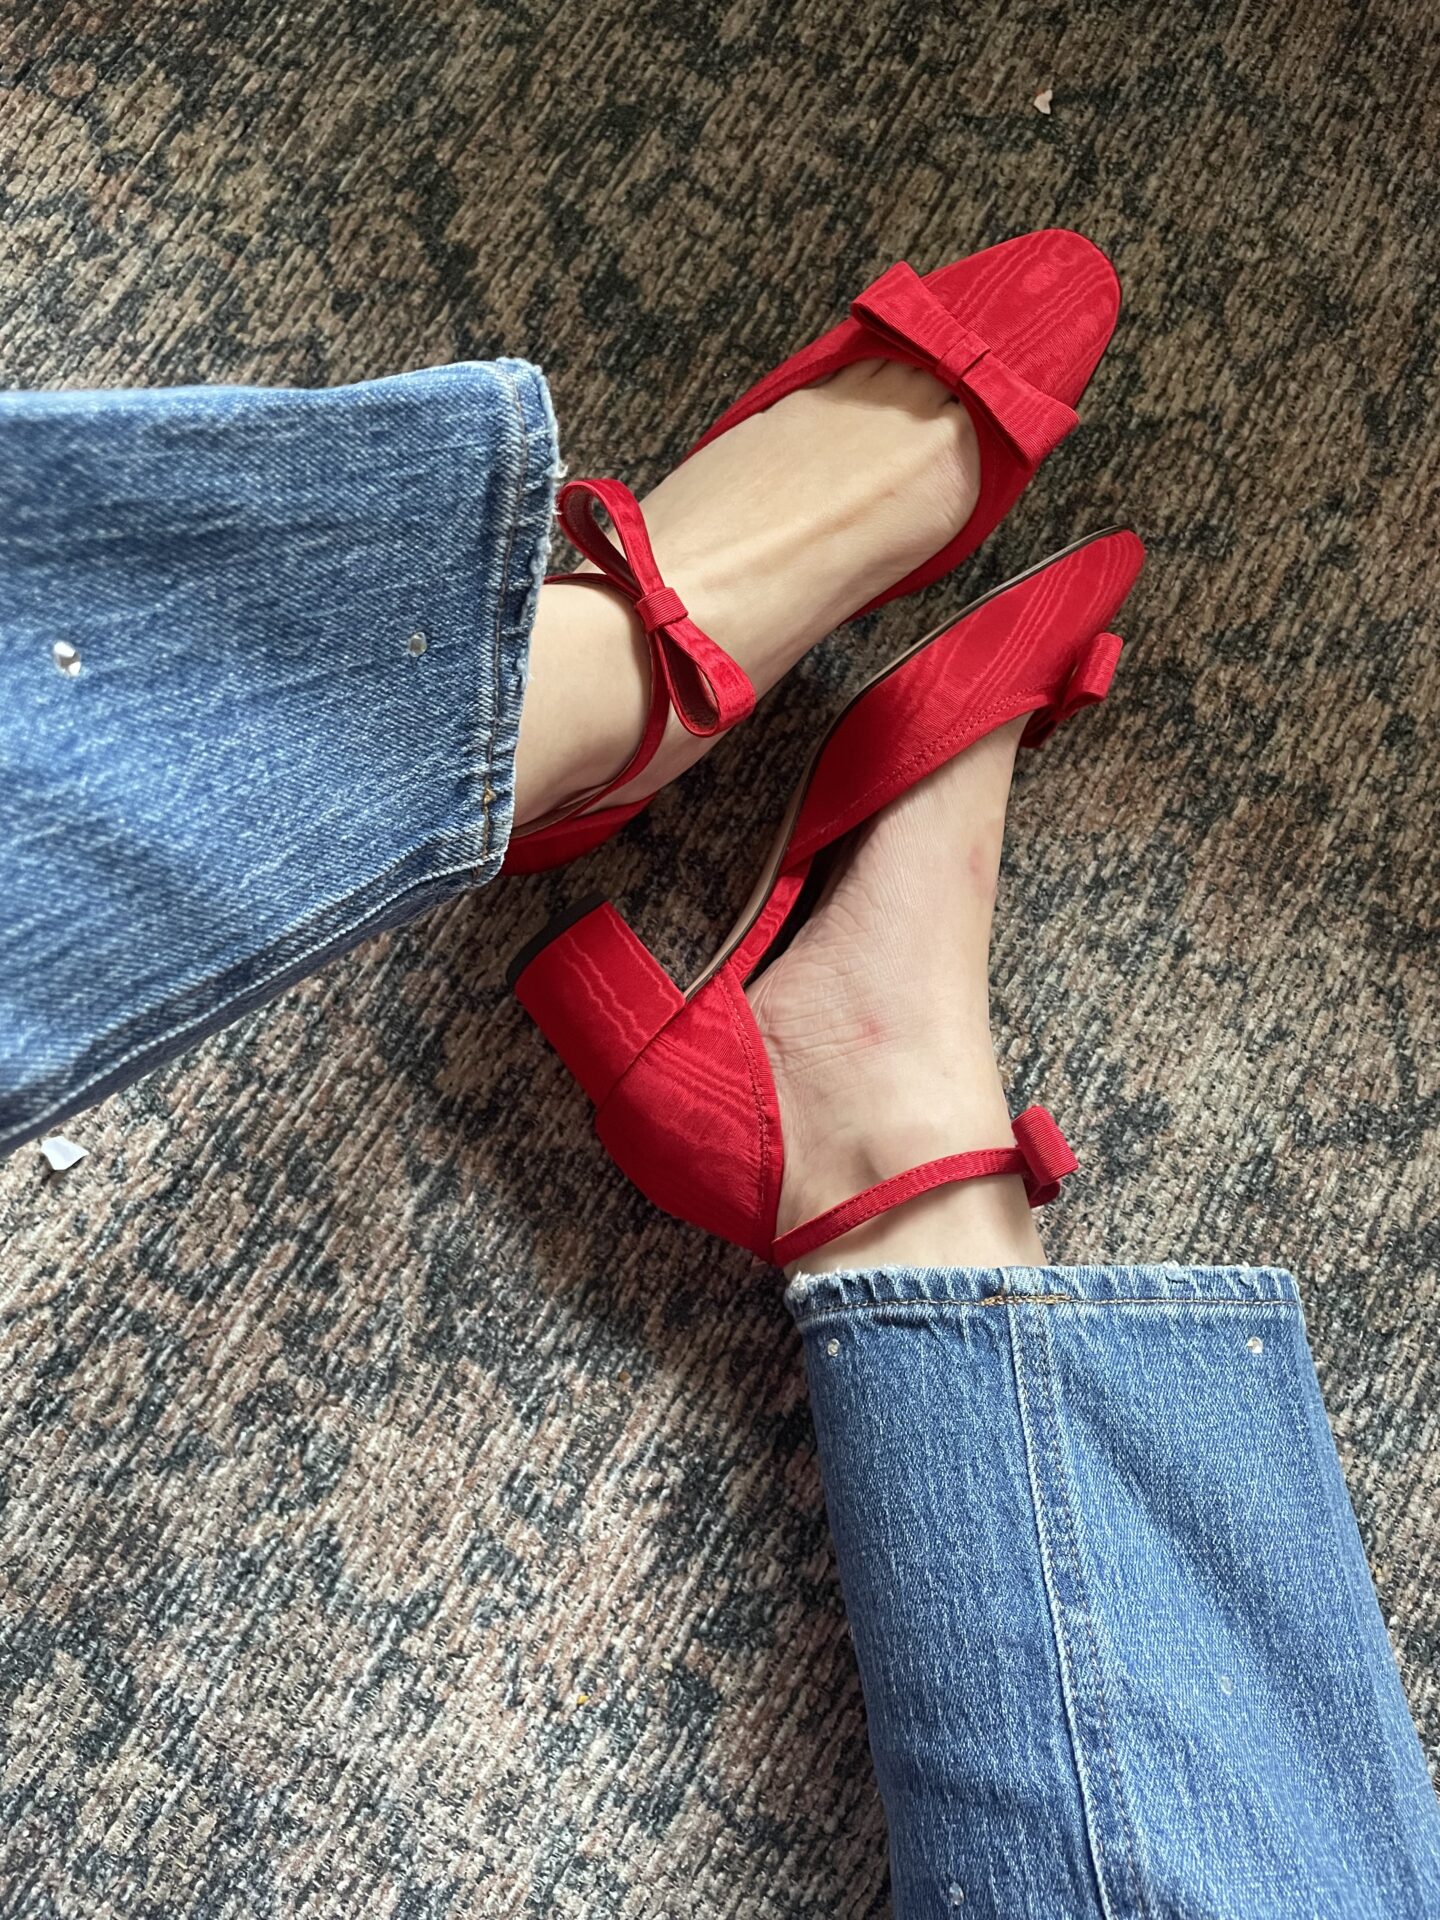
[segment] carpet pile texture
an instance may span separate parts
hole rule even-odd
[[[0,378],[14,386],[231,381],[326,384],[502,350],[534,358],[551,375],[569,467],[649,485],[735,391],[833,318],[893,258],[925,268],[1032,226],[1078,226],[1115,257],[1127,307],[1073,437],[965,576],[833,638],[747,727],[582,873],[504,884],[372,944],[66,1129],[90,1158],[56,1181],[27,1148],[0,1170],[0,1915],[430,1920],[479,1915],[851,1920],[888,1911],[883,1832],[816,1472],[799,1357],[774,1274],[650,1211],[593,1144],[583,1104],[502,987],[508,954],[574,892],[609,891],[676,966],[697,959],[743,894],[817,715],[948,608],[1097,525],[1133,521],[1151,547],[1112,700],[1021,772],[998,923],[996,1010],[1015,1104],[1043,1098],[1078,1145],[1085,1173],[1046,1223],[1054,1258],[1279,1262],[1296,1270],[1352,1495],[1426,1749],[1440,1753],[1440,1433],[1435,1176],[1440,1107],[1437,559],[1435,11],[1421,0],[1143,8],[1096,0],[983,8],[806,0],[672,2],[202,1],[142,7],[19,4],[0,23]]]

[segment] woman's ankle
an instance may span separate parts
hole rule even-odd
[[[643,629],[624,598],[608,587],[548,582],[541,587],[531,639],[529,669],[515,762],[516,826],[532,825],[577,797],[609,782],[623,768],[641,737],[650,695],[650,662]]]
[[[823,635],[943,546],[969,518],[979,489],[979,445],[967,413],[928,372],[892,361],[872,361],[847,368],[816,387],[799,390],[711,443],[671,473],[642,503],[658,567],[703,632],[725,649],[762,695]],[[641,739],[650,696],[650,664],[644,635],[622,593],[550,582],[541,589],[516,766],[517,824],[534,825],[557,808],[615,778]],[[610,798],[610,805],[648,797],[704,754],[710,738],[691,735],[672,717],[652,764]]]
[[[1046,1257],[1021,1177],[1010,1175],[973,1180],[935,1189],[881,1215],[790,1265],[788,1273],[883,1267],[930,1268],[1039,1266]]]
[[[927,1063],[889,1057],[887,1076],[869,1087],[855,1082],[809,1109],[825,1115],[824,1134],[787,1140],[792,1176],[787,1180],[779,1226],[785,1232],[878,1183],[944,1156],[1010,1146],[1013,1140],[1009,1109],[987,1035],[973,1046],[951,1054],[949,1074],[936,1076]],[[809,1272],[859,1265],[1030,1265],[1044,1257],[1023,1183],[1019,1176],[998,1176],[944,1186],[893,1209],[797,1263]]]
[[[1011,1116],[995,1059],[988,1006],[988,949],[1007,791],[1024,718],[996,730],[908,791],[851,840],[824,893],[791,943],[747,990],[774,1075],[786,1149],[778,1228],[784,1234],[878,1183],[942,1157],[1014,1146]],[[807,1269],[857,1263],[1025,1265],[1044,1257],[1019,1177],[991,1177],[944,1187],[891,1211],[803,1261]]]

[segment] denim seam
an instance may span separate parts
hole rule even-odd
[[[530,431],[513,375],[506,369],[503,376],[519,430],[520,452],[509,529],[495,599],[492,661],[494,696],[491,703],[489,742],[486,756],[482,794],[482,862],[489,856],[492,826],[493,782],[501,701],[503,650],[510,571],[529,475]]]
[[[1064,1602],[1058,1588],[1048,1523],[1048,1505],[1043,1491],[1037,1453],[1036,1415],[1027,1381],[1028,1352],[1018,1315],[1007,1308],[1006,1316],[1037,1539],[1060,1671],[1061,1687],[1081,1803],[1099,1901],[1105,1920],[1120,1920],[1112,1895],[1104,1838],[1089,1781],[1090,1777],[1075,1692],[1077,1668]],[[1102,1731],[1114,1786],[1114,1757],[1109,1741],[1107,1712],[1102,1694],[1099,1702]],[[1073,1556],[1074,1536],[1072,1516],[1065,1512]],[[1056,1457],[1061,1507],[1066,1506]]]
[[[1046,1511],[1037,1468],[1033,1417],[1025,1377],[1025,1353],[1014,1313],[1006,1312],[1011,1355],[1032,1503],[1032,1512],[1060,1673],[1060,1684],[1085,1829],[1090,1844],[1091,1860],[1099,1903],[1106,1920],[1116,1920],[1107,1885],[1104,1841],[1096,1825],[1087,1784],[1087,1766],[1079,1730],[1073,1692],[1073,1657],[1055,1576],[1046,1521]]]
[[[1050,1450],[1054,1468],[1056,1491],[1069,1543],[1069,1551],[1080,1596],[1094,1678],[1099,1719],[1110,1779],[1126,1843],[1125,1848],[1140,1916],[1147,1916],[1150,1911],[1136,1849],[1134,1828],[1124,1789],[1111,1728],[1112,1716],[1106,1691],[1092,1604],[1080,1549],[1079,1527],[1060,1441],[1059,1408],[1050,1424]],[[1038,1323],[1045,1355],[1045,1372],[1053,1394],[1056,1386],[1049,1323],[1042,1317]],[[1013,1330],[1019,1316],[1008,1315]]]

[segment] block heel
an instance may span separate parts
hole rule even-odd
[[[618,913],[604,898],[593,896],[580,901],[560,915],[517,955],[510,969],[510,987],[592,1101],[599,1105],[644,1049],[685,1004],[683,994]]]

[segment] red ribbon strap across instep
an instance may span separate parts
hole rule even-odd
[[[1032,470],[1079,423],[1075,411],[1024,378],[951,312],[912,267],[902,261],[894,265],[852,302],[852,316],[876,333],[904,349],[929,368],[954,393],[973,399],[987,414],[1018,455]]]
[[[1055,1198],[1062,1180],[1079,1165],[1053,1117],[1042,1106],[1027,1108],[1013,1121],[1014,1147],[987,1149],[943,1157],[881,1182],[776,1239],[770,1257],[780,1267],[857,1228],[874,1217],[939,1186],[987,1176],[1021,1175],[1031,1206],[1042,1206]]]
[[[660,734],[653,721],[671,705],[688,732],[705,737],[724,731],[748,715],[755,705],[755,688],[741,667],[691,620],[679,594],[665,584],[658,569],[638,501],[628,488],[614,479],[578,479],[561,487],[556,514],[570,540],[633,605],[650,643],[655,684],[646,736],[651,754]],[[613,540],[598,523],[597,505],[608,514],[616,534]],[[632,764],[627,777],[640,770]]]

